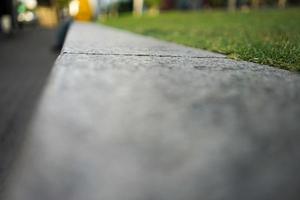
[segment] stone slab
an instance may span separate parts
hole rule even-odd
[[[52,200],[57,199],[72,200],[76,199],[97,200],[101,199],[110,200],[197,200],[201,199],[210,200],[272,200],[298,200],[300,179],[298,173],[300,166],[300,141],[300,75],[261,65],[218,57],[211,58],[184,56],[161,56],[146,54],[142,56],[131,54],[115,54],[107,55],[64,51],[57,60],[31,124],[23,153],[10,180],[6,200]],[[86,29],[97,29],[98,26],[86,25]],[[203,51],[194,50],[195,55]],[[106,29],[100,26],[99,32]],[[72,44],[67,42],[65,48]]]

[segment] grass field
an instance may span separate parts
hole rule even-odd
[[[275,10],[271,9],[256,11],[231,13],[224,11],[215,11],[181,12],[177,11],[162,13],[158,16],[153,17],[149,16],[144,16],[139,18],[128,15],[116,18],[111,18],[102,23],[104,24],[132,31],[138,33],[182,44],[193,47],[205,49],[226,54],[231,58],[245,60],[273,66],[294,71],[300,71],[300,8],[292,8],[283,10]]]

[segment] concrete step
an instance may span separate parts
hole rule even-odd
[[[299,199],[300,135],[300,78],[298,74],[248,62],[231,60],[222,55],[169,43],[103,26],[85,23],[74,23],[71,28],[61,55],[57,60],[31,124],[22,156],[11,179],[7,192],[7,200],[75,200],[155,200],[220,200],[266,200]]]

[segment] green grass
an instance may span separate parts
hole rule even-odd
[[[138,33],[182,44],[193,47],[205,49],[226,54],[231,58],[245,60],[273,66],[294,71],[300,71],[300,8],[289,8],[291,9],[279,10],[270,9],[257,11],[231,13],[224,11],[212,11],[182,12],[176,11],[163,13],[156,17],[144,16],[139,18],[128,15],[117,18],[108,19],[104,24],[119,28],[126,29]]]

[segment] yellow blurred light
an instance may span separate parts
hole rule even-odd
[[[24,14],[26,15],[24,17],[25,21],[29,22],[33,20],[34,18],[34,14],[32,12],[28,12]]]
[[[33,12],[29,11],[27,11],[27,12],[19,14],[17,20],[20,22],[25,22],[23,21],[28,22],[29,22],[35,19],[33,18],[35,17]]]
[[[72,16],[76,16],[78,14],[79,10],[79,4],[80,4],[79,0],[72,0],[69,5],[69,14]]]
[[[17,18],[18,22],[22,22],[25,21],[25,14],[24,13],[20,13]]]
[[[3,32],[5,33],[9,33],[11,29],[11,17],[8,15],[3,15],[2,18],[0,18],[2,29]]]
[[[35,9],[37,5],[37,0],[26,0],[25,3],[26,7],[29,9]]]

